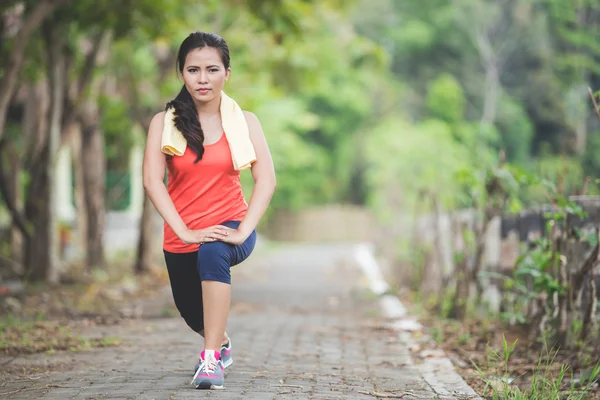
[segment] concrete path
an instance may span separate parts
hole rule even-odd
[[[119,336],[123,342],[121,346],[74,353],[29,356],[11,360],[0,360],[0,368],[39,365],[39,371],[51,369],[59,372],[34,372],[25,377],[16,375],[14,380],[0,388],[0,398],[19,399],[178,399],[364,399],[387,398],[422,399],[477,399],[476,395],[456,373],[446,358],[436,358],[434,362],[420,363],[411,357],[411,335],[399,335],[381,315],[381,309],[374,295],[367,290],[366,280],[356,265],[351,246],[330,246],[288,245],[254,254],[246,263],[235,268],[233,276],[233,300],[228,331],[232,339],[234,364],[226,370],[225,391],[199,391],[189,384],[202,342],[179,317],[132,320],[113,326],[98,327],[85,332],[89,336]],[[172,303],[169,290],[153,301],[150,312]],[[47,368],[48,362],[56,368]]]

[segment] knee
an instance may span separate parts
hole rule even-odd
[[[201,332],[204,328],[203,322],[203,316],[202,312],[198,312],[198,308],[186,302],[182,302],[181,299],[175,298],[175,305],[180,315],[189,327],[193,330],[197,332]]]
[[[182,317],[188,326],[194,331],[200,334],[202,334],[204,330],[203,316],[201,314],[199,315],[189,315],[188,313],[180,312],[181,317]]]

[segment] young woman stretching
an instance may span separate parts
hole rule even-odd
[[[164,220],[164,255],[169,275],[174,301],[181,315],[190,328],[204,337],[204,345],[192,382],[198,388],[219,389],[224,387],[224,368],[231,364],[231,342],[225,331],[230,306],[231,290],[230,268],[246,259],[254,249],[256,237],[255,229],[269,204],[275,189],[275,172],[269,149],[261,126],[255,115],[242,110],[221,90],[230,76],[230,58],[227,43],[218,35],[202,32],[194,32],[181,43],[177,58],[177,66],[185,84],[174,100],[168,103],[165,112],[158,113],[150,123],[143,165],[144,187],[153,204]],[[239,178],[240,170],[250,168],[255,183],[249,204],[245,201]],[[168,185],[164,185],[164,170],[168,171]]]

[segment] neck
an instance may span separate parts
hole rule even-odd
[[[198,114],[202,114],[207,115],[216,114],[220,113],[220,104],[221,98],[220,94],[212,100],[207,102],[199,102],[195,101],[195,103]]]

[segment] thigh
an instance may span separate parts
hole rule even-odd
[[[230,245],[230,253],[228,257],[229,265],[232,266],[239,264],[249,257],[253,250],[255,246],[256,240],[256,231],[254,230],[249,236],[242,244],[238,245]],[[224,225],[236,229],[237,229],[241,221],[227,221],[221,225]]]
[[[251,235],[247,238],[245,242],[239,245],[234,245],[220,241],[211,242],[201,245],[198,251],[198,257],[197,264],[198,272],[202,281],[206,280],[217,281],[229,284],[231,283],[231,275],[230,268],[242,262],[250,255],[254,248],[256,240],[256,233],[253,231]],[[240,222],[234,221],[228,221],[222,224],[232,228],[237,228]]]
[[[231,283],[231,278],[230,271],[232,251],[233,245],[219,241],[206,243],[201,245],[198,251],[197,266],[198,273],[202,281],[206,280],[217,281],[227,283]]]

